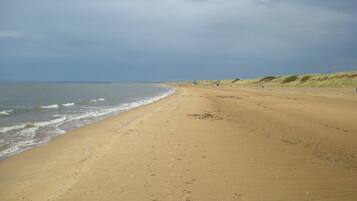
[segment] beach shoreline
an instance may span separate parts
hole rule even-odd
[[[103,85],[89,86],[95,93],[96,91],[100,94],[96,94],[87,90],[88,85],[77,85],[72,83],[69,85],[60,85],[52,83],[41,85],[23,85],[17,88],[17,84],[8,86],[11,90],[28,91],[23,97],[17,97],[15,100],[10,91],[2,90],[10,101],[0,100],[1,106],[7,108],[4,112],[8,112],[5,116],[1,116],[0,133],[0,160],[7,158],[35,147],[44,145],[54,138],[82,126],[90,124],[127,111],[156,101],[170,95],[175,92],[176,89],[161,85],[142,85],[136,86],[136,84],[118,85]],[[39,92],[38,87],[46,89],[52,88],[52,91],[58,90],[60,94],[67,94],[69,98],[59,95],[49,94],[49,102],[45,103],[46,101]],[[88,93],[78,93],[83,95],[73,96],[73,90],[79,87]],[[111,89],[114,90],[109,94],[107,91]],[[37,102],[42,99],[42,104]],[[127,92],[130,87],[131,93]],[[140,89],[146,91],[141,93]],[[28,100],[23,102],[20,100]],[[156,92],[151,91],[156,89]]]
[[[195,87],[178,85],[175,93],[151,104],[145,105],[79,128],[57,137],[44,146],[40,146],[0,161],[0,200],[10,201],[15,200],[85,200],[89,201],[106,200],[250,200],[341,200],[350,201],[357,199],[355,187],[357,183],[357,143],[356,138],[357,128],[353,122],[356,116],[352,109],[357,107],[355,96],[342,96],[331,93],[326,96],[306,93],[280,91],[272,93],[268,90],[259,90],[239,88]]]

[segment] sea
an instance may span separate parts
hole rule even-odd
[[[141,84],[103,83],[79,83],[57,82],[0,82],[0,160],[13,155],[30,149],[34,147],[48,143],[52,138],[65,133],[76,128],[98,121],[110,116],[144,105],[154,102],[171,94],[176,90],[159,84]]]

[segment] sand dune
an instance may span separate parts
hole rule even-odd
[[[50,200],[97,201],[115,200],[152,201],[222,201],[226,200],[269,201],[309,201],[313,200],[330,201],[357,201],[357,97],[352,95],[343,96],[330,94],[326,96],[316,93],[301,93],[293,90],[258,90],[180,86],[176,94],[157,102],[79,129],[57,138],[45,146],[39,147],[0,162],[0,199],[5,201],[20,200],[46,201]]]

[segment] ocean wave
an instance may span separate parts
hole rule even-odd
[[[48,126],[54,124],[60,124],[66,121],[73,121],[82,119],[87,118],[94,118],[103,116],[117,112],[127,110],[144,105],[152,103],[158,100],[170,95],[176,91],[173,89],[167,92],[160,94],[156,96],[132,102],[120,104],[119,106],[108,108],[102,108],[95,111],[90,111],[83,113],[79,114],[65,115],[61,115],[57,114],[53,115],[54,119],[48,121],[29,123],[24,123],[6,127],[0,127],[0,133],[18,130],[23,129],[35,129],[33,128]],[[47,109],[54,108],[58,108],[60,105],[54,104],[55,105],[41,106],[41,108]],[[66,103],[69,107],[75,103]],[[95,108],[90,108],[93,109]]]
[[[101,102],[107,100],[104,98],[99,98],[95,99],[91,99],[90,102]]]
[[[41,129],[40,128],[54,125],[55,128],[62,124],[66,121],[67,118],[65,117],[58,117],[60,118],[53,119],[48,121],[38,122],[33,123],[31,127],[25,127],[26,129],[21,130],[20,135],[23,136],[31,137],[31,138],[35,137],[37,130]],[[29,124],[28,122],[27,124]]]
[[[59,108],[59,105],[57,104],[51,104],[53,105],[41,106],[42,109],[54,109]]]
[[[159,95],[147,98],[132,102],[126,103],[124,103],[120,105],[116,108],[116,111],[130,110],[131,109],[141,106],[149,104],[155,102],[172,94],[175,92],[175,89],[170,89],[169,91],[159,94]]]
[[[22,137],[31,138],[35,137],[36,133],[36,132],[39,128],[39,127],[32,124],[26,124],[28,125],[17,134]]]
[[[62,116],[61,117],[47,121],[39,122],[35,122],[33,123],[29,122],[15,125],[6,127],[0,127],[0,133],[4,133],[12,131],[21,130],[19,135],[24,134],[33,133],[41,127],[49,126],[55,124],[59,124],[63,123],[66,119],[66,117]]]
[[[54,119],[47,121],[31,123],[26,123],[26,126],[21,130],[19,134],[20,136],[30,138],[34,138],[36,135],[37,130],[43,127],[54,125],[57,125],[54,127],[56,127],[61,124],[65,122],[66,118],[67,117],[59,117],[61,118]]]
[[[53,119],[46,121],[29,123],[25,123],[4,127],[0,127],[0,133],[4,133],[4,135],[13,135],[22,140],[11,143],[9,148],[0,151],[0,159],[29,149],[32,147],[48,142],[52,136],[65,133],[67,131],[99,120],[122,111],[130,110],[130,109],[155,102],[174,93],[176,89],[171,89],[164,93],[151,97],[139,100],[133,102],[123,103],[117,106],[111,107],[90,107],[86,108],[87,111],[75,114],[58,114],[52,115]],[[49,135],[44,138],[38,139],[37,134],[40,132],[48,132]],[[49,109],[54,109],[60,107],[59,105],[55,104],[53,105],[43,106],[40,108]],[[66,103],[60,105],[64,107],[73,106],[75,103]],[[105,101],[104,97],[92,100],[101,101]],[[50,128],[50,131],[46,130]]]
[[[72,102],[70,103],[66,103],[62,104],[63,107],[67,107],[74,106],[76,104]]]
[[[107,109],[102,109],[95,111],[89,111],[81,114],[73,115],[66,115],[66,119],[67,118],[69,122],[88,118],[95,118],[104,116],[115,112],[119,110],[116,108],[105,108]]]
[[[19,125],[15,125],[6,127],[0,127],[0,133],[3,133],[11,131],[18,130],[25,128],[26,124],[17,124]]]
[[[97,107],[95,111],[88,111],[83,113],[77,114],[69,114],[61,116],[62,115],[53,115],[53,117],[61,117],[66,119],[66,122],[71,122],[79,120],[91,118],[93,119],[113,114],[122,111],[128,110],[144,105],[149,104],[168,96],[174,93],[176,89],[171,89],[166,92],[160,94],[156,96],[147,98],[132,102],[126,103],[121,104],[117,106],[108,108],[98,108]],[[96,108],[94,107],[90,107],[87,109],[91,109],[92,110]],[[106,99],[100,98],[102,102]],[[98,99],[91,99],[94,100],[100,100]]]
[[[41,122],[36,122],[35,121],[34,126],[41,127],[47,126],[55,124],[58,124],[63,122],[67,119],[66,118],[65,116],[61,116],[61,117],[47,121]]]
[[[0,157],[6,156],[10,156],[20,152],[25,151],[29,149],[35,145],[41,144],[44,142],[36,142],[33,139],[29,140],[19,141],[14,144],[10,147],[6,149],[0,151]]]
[[[11,109],[9,110],[0,111],[0,116],[9,116],[11,112],[12,114],[13,110]]]
[[[72,121],[77,120],[88,118],[93,118],[106,116],[114,113],[126,110],[128,110],[141,106],[152,103],[163,98],[168,96],[174,93],[176,89],[171,89],[168,91],[160,94],[156,96],[132,102],[120,104],[120,105],[115,107],[109,108],[105,108],[99,109],[101,110],[87,112],[79,115],[74,115],[66,116],[68,119],[68,121]]]
[[[5,156],[9,156],[19,152],[25,151],[33,147],[46,142],[49,140],[49,137],[44,138],[40,140],[35,138],[38,130],[44,127],[50,126],[54,125],[54,129],[57,134],[62,134],[66,132],[62,130],[57,127],[66,121],[66,117],[61,117],[59,118],[54,119],[47,121],[30,123],[30,122],[12,126],[6,127],[1,127],[0,129],[0,133],[15,132],[17,133],[10,134],[17,137],[15,138],[21,138],[22,140],[17,141],[8,148],[0,151],[0,158],[3,158]]]

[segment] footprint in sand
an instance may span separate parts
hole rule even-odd
[[[144,187],[151,187],[152,186],[149,182],[145,182]]]
[[[239,193],[235,193],[234,195],[236,199],[240,199],[242,196],[243,195]]]
[[[185,181],[185,184],[189,184],[190,185],[194,183],[196,181],[195,178],[193,178],[190,180]]]
[[[191,191],[187,190],[184,189],[183,192],[184,196],[183,194],[183,201],[191,201],[190,195],[191,197]]]

